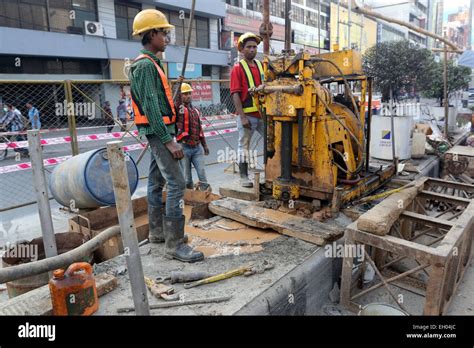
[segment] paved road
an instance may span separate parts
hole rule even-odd
[[[1,210],[31,202],[36,201],[34,189],[32,182],[32,171],[29,169],[10,173],[0,174],[0,210]],[[206,158],[206,164],[216,163],[223,160],[223,153],[232,156],[232,151],[237,151],[238,132],[233,132],[228,134],[216,135],[207,137],[207,141],[210,149],[210,154]],[[60,144],[58,145],[47,145],[43,147],[43,158],[45,159],[71,155],[71,149],[70,144]],[[97,141],[79,142],[80,153],[99,148],[106,147],[106,143],[111,140],[95,140]],[[229,120],[214,120],[212,124],[222,125],[215,127],[210,127],[206,128],[206,132],[222,129],[228,129],[235,128],[235,124],[229,124]],[[24,158],[19,162],[15,161],[14,152],[10,151],[9,156],[5,160],[0,162],[0,167],[14,165],[20,163],[30,162],[28,158]],[[146,154],[138,166],[140,176],[147,176],[149,164],[150,155]],[[78,135],[97,134],[102,134],[106,132],[105,128],[96,128],[94,129],[78,129]],[[43,133],[42,138],[54,138],[68,136],[68,131],[60,131],[56,132]],[[258,134],[255,135],[251,147],[257,149],[260,154],[262,151],[262,141]],[[123,139],[125,145],[130,145],[137,144],[137,141],[131,137],[127,137]],[[136,160],[139,155],[140,150],[130,152],[131,157]],[[47,177],[54,167],[50,166],[46,167]],[[260,145],[255,147],[257,141]],[[118,131],[118,125],[114,130]]]

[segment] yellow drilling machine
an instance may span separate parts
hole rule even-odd
[[[276,199],[284,201],[295,200],[302,196],[331,202],[333,209],[338,210],[340,205],[372,192],[390,179],[395,173],[395,166],[391,164],[370,169],[368,158],[370,123],[366,125],[366,101],[371,105],[371,82],[363,73],[360,52],[353,50],[345,50],[315,55],[302,52],[296,54],[291,50],[284,50],[282,54],[271,58],[267,55],[264,60],[265,82],[251,90],[254,99],[259,108],[264,120],[264,154],[266,187],[272,189],[272,196]],[[360,97],[354,96],[353,89],[357,86],[360,91]]]

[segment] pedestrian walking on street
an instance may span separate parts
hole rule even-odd
[[[203,252],[195,251],[188,244],[184,233],[185,219],[183,212],[183,202],[185,186],[185,181],[179,162],[184,156],[182,146],[173,139],[176,133],[176,112],[170,87],[161,61],[157,55],[165,50],[170,40],[170,31],[173,27],[162,12],[154,9],[149,9],[139,12],[135,17],[133,23],[133,36],[140,36],[143,47],[140,54],[134,61],[130,69],[130,80],[133,110],[136,124],[140,135],[146,137],[150,146],[151,154],[147,193],[148,201],[149,231],[149,240],[153,243],[165,242],[165,256],[187,262],[201,261],[204,257]],[[167,186],[166,208],[162,215],[162,193],[165,182]]]
[[[184,153],[184,157],[182,161],[186,180],[186,188],[190,189],[194,188],[191,165],[193,165],[199,178],[198,189],[202,191],[207,191],[211,188],[207,180],[205,170],[205,161],[204,156],[209,155],[209,149],[206,143],[200,117],[200,111],[192,105],[192,87],[186,83],[182,83],[180,92],[176,103],[177,115],[177,130],[178,134],[176,138],[183,147]],[[182,82],[183,78],[181,76],[178,82]]]
[[[109,133],[113,130],[115,122],[113,116],[111,107],[109,101],[106,101],[103,106],[104,116],[107,126],[108,125],[107,129],[107,133]]]
[[[19,133],[26,130],[25,124],[25,120],[19,110],[11,104],[6,104],[7,108],[7,112],[0,120],[0,125],[8,131],[14,133],[18,132],[19,134],[14,135],[11,139],[13,141],[24,141],[28,138],[23,134]],[[28,148],[14,148],[14,152],[16,152],[29,157],[29,152]]]
[[[237,114],[240,116],[237,119],[237,127],[239,132],[238,147],[238,154],[240,181],[242,187],[253,187],[253,183],[248,179],[248,163],[254,158],[250,154],[250,141],[255,130],[263,137],[263,122],[256,106],[251,96],[248,91],[250,87],[256,87],[263,83],[264,77],[263,65],[260,61],[255,59],[257,52],[257,47],[262,39],[258,36],[249,32],[240,36],[238,40],[238,49],[245,56],[232,68],[231,77],[230,88]]]
[[[121,123],[121,131],[125,131],[126,130],[128,114],[126,104],[125,106],[125,102],[122,98],[120,101],[119,99],[119,104],[117,108],[117,116]]]
[[[33,106],[31,102],[27,102],[26,106],[28,110],[28,115],[31,126],[33,130],[40,130],[41,126],[40,118],[40,114],[39,110],[35,107]]]

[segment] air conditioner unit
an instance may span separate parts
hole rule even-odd
[[[104,32],[102,24],[98,22],[84,21],[85,31],[86,35],[100,36],[104,36]]]

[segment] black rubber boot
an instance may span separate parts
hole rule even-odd
[[[203,252],[195,251],[184,242],[184,232],[185,218],[184,216],[178,217],[171,217],[163,216],[163,226],[165,238],[165,257],[179,260],[183,262],[194,262],[204,260]]]
[[[251,188],[253,187],[253,183],[249,180],[248,175],[248,163],[239,163],[240,182],[241,186],[247,188]]]
[[[163,231],[163,216],[162,207],[159,207],[148,205],[149,229],[149,239],[150,243],[164,243],[165,239]]]
[[[163,208],[154,206],[148,205],[149,229],[149,236],[148,238],[150,243],[165,243],[165,238],[163,230]],[[184,235],[184,243],[187,243],[188,239],[188,235]]]

